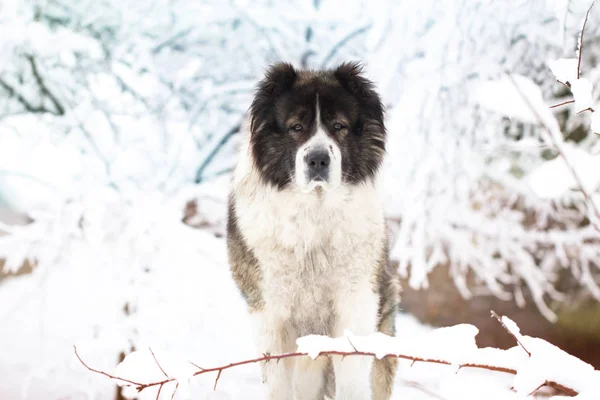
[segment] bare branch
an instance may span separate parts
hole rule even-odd
[[[578,46],[578,56],[577,75],[578,80],[580,77],[580,68],[582,55],[583,41],[583,36],[584,32],[590,12],[595,3],[596,0],[593,0],[586,12],[585,17],[582,28],[579,35]]]
[[[170,378],[169,377],[160,364],[152,349],[149,346],[149,350],[153,357],[157,365],[166,378]]]
[[[217,384],[221,375],[222,371],[223,370],[219,370],[216,378],[215,381],[214,385],[213,390],[216,390]]]
[[[36,61],[32,55],[26,55],[26,57],[29,62],[34,76],[43,94],[47,96],[50,100],[56,109],[56,115],[64,115],[65,109],[61,104],[53,93],[49,90],[39,72]]]
[[[122,378],[106,373],[106,372],[89,367],[82,359],[79,355],[76,347],[74,344],[73,348],[74,348],[75,355],[85,368],[93,372],[103,375],[112,379],[119,380],[128,383],[137,387],[147,386],[145,384]],[[161,384],[161,382],[160,382],[156,384],[157,385]],[[140,391],[140,389],[137,390]]]
[[[180,383],[177,383],[171,397],[171,400],[173,400],[177,391],[179,384]]]
[[[548,108],[555,108],[568,104],[570,104],[575,102],[575,100],[570,100],[554,105],[553,105]]]
[[[207,155],[198,169],[197,169],[195,182],[198,183],[202,182],[204,179],[204,172],[210,165],[218,154],[235,134],[239,132],[241,128],[241,124],[237,124],[232,127],[225,133],[214,147],[211,152]]]
[[[194,366],[200,370],[204,370],[205,369],[201,367],[195,363],[194,363],[190,361],[188,361],[190,364]]]
[[[349,343],[355,352],[358,352],[357,348],[355,347],[350,339],[350,337],[347,337],[347,339]]]
[[[160,394],[162,389],[164,385],[162,383],[159,387],[156,398],[156,400],[159,400]]]
[[[0,87],[7,91],[9,95],[15,98],[18,102],[22,104],[25,109],[29,112],[38,113],[51,112],[42,106],[44,105],[39,106],[35,106],[27,99],[13,87],[4,80],[0,78]]]

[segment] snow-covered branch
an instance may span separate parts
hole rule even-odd
[[[264,354],[260,357],[207,368],[191,362],[172,357],[165,353],[158,353],[150,349],[134,351],[120,363],[113,374],[91,367],[82,359],[76,347],[74,347],[75,355],[84,367],[93,372],[115,380],[118,385],[132,388],[139,392],[152,388],[158,389],[157,399],[165,384],[175,384],[175,390],[188,387],[190,378],[205,374],[216,373],[214,388],[224,371],[243,365],[277,361],[288,358],[307,357],[313,358],[339,356],[365,356],[378,358],[394,357],[421,363],[431,363],[451,366],[458,371],[465,368],[476,368],[516,375],[512,387],[517,393],[532,394],[544,386],[550,386],[568,395],[600,393],[600,373],[590,365],[568,354],[542,339],[522,335],[517,325],[507,317],[500,318],[492,311],[493,315],[515,339],[519,345],[510,349],[478,348],[474,340],[479,330],[473,326],[466,324],[437,329],[427,335],[408,341],[378,333],[367,336],[355,336],[346,330],[344,337],[334,338],[317,335],[310,335],[297,339],[297,352],[281,354]],[[162,379],[152,380],[159,369]]]

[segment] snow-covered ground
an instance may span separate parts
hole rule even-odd
[[[75,358],[72,345],[77,345],[80,355],[93,367],[112,372],[117,364],[118,349],[127,346],[123,341],[127,327],[117,323],[123,306],[111,292],[119,290],[111,271],[100,266],[90,267],[82,264],[81,268],[56,268],[34,273],[33,278],[25,276],[8,279],[0,283],[0,355],[0,398],[10,400],[27,399],[109,399],[115,392],[109,379],[86,370]],[[215,366],[255,356],[245,304],[231,278],[226,261],[224,240],[203,231],[192,230],[191,239],[205,242],[206,253],[194,254],[194,263],[172,263],[172,270],[154,274],[139,298],[142,300],[129,323],[137,329],[141,345],[165,350],[203,366]],[[394,399],[511,399],[513,395],[507,390],[513,377],[484,371],[464,370],[457,374],[451,367],[415,364],[403,361],[398,373]],[[215,374],[192,378],[193,399],[261,399],[259,365],[250,365],[227,370],[220,378],[217,390],[213,391]],[[408,315],[402,314],[397,318],[398,336],[410,338],[431,330]],[[170,398],[172,387],[163,388],[163,398]],[[149,388],[143,398],[155,398],[156,392]]]

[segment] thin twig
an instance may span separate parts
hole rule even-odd
[[[583,36],[586,24],[587,24],[588,17],[591,10],[594,5],[596,0],[593,0],[586,12],[585,17],[579,37],[578,44],[578,55],[577,76],[578,80],[580,77],[580,68],[582,55],[583,41]]]
[[[555,108],[568,104],[574,103],[576,101],[574,100],[570,100],[557,104],[551,106],[548,108]]]
[[[355,347],[350,339],[351,338],[347,336],[347,339],[349,343],[355,352],[358,352],[357,348]]]
[[[201,367],[195,363],[190,361],[188,361],[189,363],[200,370],[204,370],[205,369]]]
[[[516,341],[520,346],[528,355],[531,358],[531,354],[526,348],[520,341],[516,335],[510,330],[502,320],[501,318],[495,311],[491,310],[491,316],[496,319],[507,332],[512,336],[513,336]]]
[[[177,383],[171,397],[171,400],[173,400],[178,389],[179,383]]]
[[[166,373],[160,364],[152,349],[149,346],[149,350],[153,357],[157,365],[166,378],[169,378],[168,374]]]
[[[56,115],[64,115],[66,109],[60,103],[54,94],[49,90],[39,72],[36,61],[32,55],[25,55],[29,62],[34,76],[43,94],[45,94],[50,100],[56,109]]]
[[[9,96],[14,97],[18,102],[22,104],[25,109],[29,112],[36,113],[40,113],[51,112],[42,105],[40,106],[35,106],[27,99],[13,87],[1,78],[0,79],[0,87],[4,88],[4,90],[8,92]]]
[[[196,172],[196,177],[195,182],[198,183],[202,182],[204,177],[204,172],[207,167],[209,167],[212,162],[218,154],[224,147],[231,138],[241,130],[241,124],[236,124],[225,133],[218,142],[212,150],[206,157]]]
[[[76,347],[75,345],[73,346],[75,354],[79,361],[89,370],[96,373],[103,375],[112,379],[123,381],[136,386],[140,387],[145,386],[147,387],[147,385],[142,383],[137,382],[123,378],[118,377],[96,369],[89,367],[82,359],[79,355]],[[167,383],[165,382],[159,382],[152,386],[160,385],[162,383]],[[140,389],[137,390],[140,391]]]
[[[217,384],[221,375],[222,371],[223,370],[219,370],[216,378],[215,381],[214,385],[213,390],[216,390]]]
[[[156,398],[156,400],[159,400],[160,394],[162,389],[164,385],[165,384],[161,384],[159,387]]]

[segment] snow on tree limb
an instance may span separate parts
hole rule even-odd
[[[555,76],[558,82],[568,86],[573,82],[578,79],[578,59],[574,58],[561,58],[559,59],[550,61],[548,64],[549,67]]]
[[[166,384],[175,384],[175,389],[188,388],[191,377],[216,372],[215,387],[223,371],[243,365],[307,356],[313,359],[324,356],[366,356],[378,358],[395,357],[415,362],[432,363],[451,366],[458,371],[463,368],[476,368],[513,374],[513,389],[520,394],[532,394],[544,386],[550,386],[570,396],[583,396],[600,395],[600,371],[542,339],[522,335],[518,326],[507,317],[500,317],[492,311],[492,316],[498,320],[506,331],[514,337],[519,345],[510,349],[478,348],[475,341],[478,329],[472,325],[464,324],[434,330],[429,333],[409,340],[391,337],[380,333],[375,333],[368,336],[355,336],[349,331],[344,331],[344,337],[334,338],[318,335],[310,335],[297,339],[297,352],[282,354],[265,354],[261,357],[209,368],[204,368],[185,360],[174,358],[161,351],[159,358],[152,349],[135,351],[127,356],[117,367],[113,375],[91,367],[83,360],[74,345],[75,355],[84,367],[93,372],[115,380],[118,385],[131,388],[138,392],[151,388],[158,388],[157,399]]]
[[[575,99],[550,106],[550,108],[554,108],[573,103],[575,104],[575,112],[580,113],[586,111],[592,112],[591,125],[592,132],[596,134],[600,134],[600,118],[595,111],[593,96],[593,84],[588,80],[581,77],[581,61],[582,57],[584,33],[590,12],[594,5],[596,0],[593,0],[587,9],[581,29],[579,33],[577,47],[577,58],[571,58],[567,59],[563,58],[555,60],[549,62],[548,65],[558,81],[570,89]]]
[[[595,229],[600,232],[600,211],[590,192],[584,185],[579,172],[575,169],[573,160],[568,155],[565,149],[563,136],[558,127],[556,120],[548,117],[548,108],[539,107],[539,104],[532,103],[529,99],[526,93],[521,90],[517,82],[511,78],[513,84],[523,98],[532,114],[536,117],[537,123],[542,127],[546,134],[546,137],[563,160],[568,168],[577,184],[579,189],[586,199],[586,205],[589,211],[590,222]]]
[[[477,100],[483,107],[511,118],[513,118],[529,123],[537,123],[537,119],[535,115],[527,104],[528,101],[537,108],[543,108],[545,103],[539,86],[530,79],[524,76],[518,75],[506,75],[499,79],[487,81],[476,86],[475,91]],[[549,112],[546,118],[553,118]]]
[[[575,111],[579,113],[587,110],[594,111],[593,98],[592,93],[593,87],[592,83],[588,80],[584,78],[580,78],[571,83],[571,90],[575,99]]]

